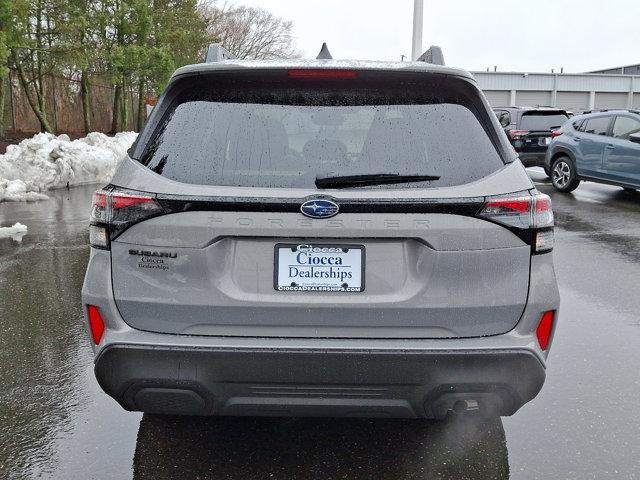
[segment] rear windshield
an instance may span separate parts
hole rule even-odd
[[[495,130],[485,109],[471,86],[462,81],[416,83],[410,79],[390,82],[353,80],[334,80],[316,83],[308,80],[285,80],[274,78],[259,83],[237,81],[216,85],[206,82],[183,88],[176,96],[158,124],[139,161],[160,175],[183,183],[227,186],[315,188],[316,177],[390,173],[439,176],[440,180],[370,188],[400,188],[448,186],[472,182],[495,171],[505,165],[496,146]]]
[[[556,129],[562,126],[569,118],[567,114],[555,112],[531,112],[523,114],[521,120],[520,129],[527,130],[547,131]]]

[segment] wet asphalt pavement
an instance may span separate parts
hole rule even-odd
[[[630,194],[618,188],[584,183],[572,195],[557,194],[546,184],[538,188],[552,195],[557,219],[555,262],[561,293],[561,312],[548,367],[546,384],[538,397],[512,417],[483,421],[424,421],[224,418],[220,419],[157,417],[123,411],[113,400],[101,392],[92,374],[92,357],[81,316],[80,290],[88,257],[87,220],[92,186],[53,192],[48,202],[0,204],[0,226],[23,222],[30,229],[20,244],[13,239],[0,239],[0,478],[111,479],[227,478],[242,479],[401,479],[452,478],[631,479],[640,477],[640,193]],[[543,174],[532,172],[535,181],[543,181]]]

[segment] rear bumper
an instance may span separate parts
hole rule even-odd
[[[440,418],[453,409],[477,409],[487,414],[511,415],[540,392],[545,378],[545,367],[541,358],[526,348],[475,350],[408,350],[326,349],[310,348],[282,349],[156,346],[129,344],[111,344],[102,349],[96,359],[95,372],[100,386],[126,409],[151,413],[202,415],[342,416]]]
[[[543,311],[558,310],[559,298],[551,254],[531,256],[529,291],[527,305],[514,329],[499,335],[461,338],[356,338],[174,335],[133,329],[121,317],[113,299],[109,252],[94,251],[82,291],[82,303],[98,306],[107,326],[99,345],[94,345],[96,376],[102,388],[126,409],[169,414],[218,415],[379,416],[406,417],[441,417],[458,402],[472,407],[476,401],[485,412],[509,416],[537,395],[544,382],[547,352],[540,349],[535,333]]]

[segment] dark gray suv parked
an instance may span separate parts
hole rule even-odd
[[[544,167],[547,175],[551,174],[546,168],[544,163],[546,151],[555,133],[569,118],[569,114],[564,110],[548,107],[495,107],[494,111],[519,157],[525,167]]]
[[[553,218],[549,197],[536,191],[471,75],[464,71],[424,63],[344,62],[329,60],[278,62],[225,60],[180,68],[175,74],[128,157],[121,162],[111,184],[95,193],[90,232],[91,252],[82,297],[95,352],[95,374],[102,388],[126,409],[157,413],[209,415],[312,415],[408,417],[441,417],[454,410],[510,415],[539,392],[545,377],[545,363],[553,333],[559,300],[552,260]]]

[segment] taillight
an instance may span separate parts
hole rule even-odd
[[[293,70],[289,70],[287,75],[291,78],[308,79],[356,79],[358,76],[358,72],[354,70],[338,69],[297,69]]]
[[[94,344],[98,345],[100,342],[104,333],[105,328],[105,324],[99,310],[97,306],[91,305],[87,305],[87,310],[89,322],[90,329],[92,337]]]
[[[536,330],[536,335],[540,346],[542,350],[547,350],[551,337],[555,313],[554,311],[548,311],[542,314],[539,324]]]
[[[509,132],[509,136],[510,136],[512,140],[517,140],[529,134],[531,132],[528,130],[510,130]]]
[[[534,205],[533,212],[533,228],[539,228],[554,227],[554,219],[551,200],[549,196],[541,193],[532,196]]]
[[[525,229],[530,228],[531,224],[531,203],[532,199],[530,194],[526,193],[525,195],[519,196],[496,197],[486,202],[480,215],[493,221],[508,226]]]
[[[554,220],[550,196],[540,193],[532,194],[528,192],[523,193],[492,197],[488,197],[478,216],[506,226],[518,233],[531,233],[532,253],[543,253],[551,251],[553,247],[554,234],[553,232]]]
[[[118,210],[127,207],[145,204],[150,204],[155,203],[154,198],[149,196],[135,195],[129,195],[117,193],[114,193],[110,196],[112,204],[112,208]]]
[[[140,192],[135,192],[115,188],[96,191],[93,197],[93,205],[90,218],[89,234],[91,246],[103,249],[108,249],[111,241],[132,225],[141,221],[164,213],[163,209],[156,201],[154,196]]]
[[[555,131],[551,131],[551,138],[555,138],[563,134],[564,133],[560,130],[553,130]]]

